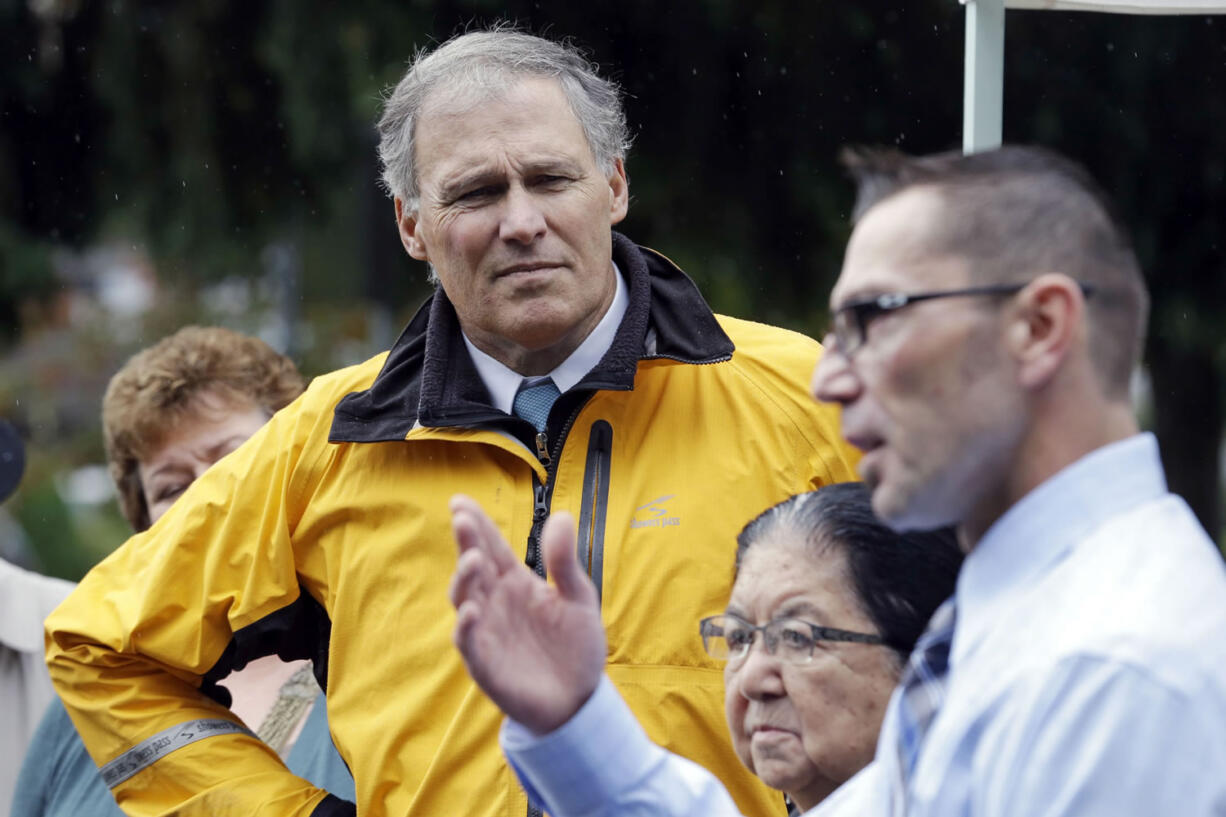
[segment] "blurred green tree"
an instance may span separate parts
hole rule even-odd
[[[1226,119],[1226,17],[1142,17],[1098,14],[1011,12],[1007,21],[1005,138],[1050,145],[1082,160],[1118,203],[1121,216],[1132,232],[1147,276],[1153,303],[1145,359],[1152,381],[1153,427],[1159,438],[1171,488],[1188,500],[1205,527],[1218,539],[1223,535],[1221,465],[1226,379],[1226,273],[1221,236],[1226,217],[1226,158],[1221,149],[1220,126]]]
[[[626,233],[669,254],[697,279],[716,309],[820,334],[846,237],[852,192],[835,160],[844,143],[895,145],[915,153],[954,148],[960,143],[963,9],[953,0],[882,4],[682,0],[591,5],[545,0],[353,0],[349,3],[128,0],[0,0],[0,349],[10,348],[47,313],[29,309],[60,291],[50,263],[56,251],[107,242],[144,249],[171,292],[184,293],[236,276],[264,281],[277,258],[297,275],[276,300],[306,324],[293,350],[310,374],[385,346],[428,289],[423,271],[400,248],[389,202],[378,186],[373,127],[382,90],[398,78],[413,51],[470,27],[509,19],[534,32],[577,40],[625,89],[636,143],[628,164],[633,198]],[[1010,12],[1006,59],[1006,139],[1047,144],[1086,162],[1116,200],[1136,238],[1155,300],[1146,359],[1153,381],[1153,418],[1173,485],[1215,535],[1222,530],[1220,469],[1226,353],[1220,226],[1226,213],[1226,163],[1217,141],[1226,103],[1226,18],[1135,18],[1106,15]],[[126,349],[154,341],[173,317],[224,314],[168,308],[124,342]]]

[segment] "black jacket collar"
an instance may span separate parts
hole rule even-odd
[[[494,408],[464,343],[455,310],[440,288],[423,304],[390,351],[383,367],[369,389],[348,394],[336,406],[330,436],[331,442],[366,442],[403,440],[415,424],[436,427],[504,427],[515,432],[523,422]],[[667,358],[690,364],[712,363],[730,358],[735,348],[692,281],[669,260],[615,232],[612,236],[612,254],[628,286],[628,308],[609,349],[600,361],[570,392],[599,390],[632,390],[639,359]]]

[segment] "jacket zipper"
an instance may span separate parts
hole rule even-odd
[[[574,408],[557,436],[551,452],[548,446],[548,438],[546,432],[539,432],[535,438],[537,455],[546,468],[546,481],[542,484],[534,472],[534,503],[533,522],[528,539],[525,563],[542,577],[546,575],[540,548],[541,534],[545,520],[549,517],[553,485],[557,464],[563,444],[579,414],[588,401],[585,399]]]
[[[548,438],[546,432],[540,432],[535,436],[535,441],[538,457],[546,468],[546,480],[543,485],[534,473],[534,502],[533,523],[529,535],[525,563],[539,575],[545,577],[545,571],[540,546],[543,525],[549,514],[553,483],[556,467],[564,441],[587,400],[585,398],[572,412],[563,426],[555,442],[552,452],[548,449]],[[527,817],[543,817],[543,812],[529,801],[527,808]]]

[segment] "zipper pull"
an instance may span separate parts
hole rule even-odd
[[[535,439],[538,459],[547,467],[551,464],[551,458],[548,448],[548,438],[546,433],[542,431],[537,433]]]
[[[545,499],[545,486],[538,482],[534,488],[534,522],[539,522],[544,520],[547,515],[547,509]]]

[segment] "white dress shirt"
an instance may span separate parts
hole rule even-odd
[[[561,393],[565,393],[582,379],[600,361],[611,346],[628,306],[628,292],[620,271],[614,262],[615,292],[613,300],[598,324],[572,353],[548,375]],[[480,377],[491,395],[492,405],[507,414],[511,414],[515,396],[524,377],[476,347],[467,336],[462,336]]]
[[[905,801],[906,817],[1221,817],[1226,814],[1226,566],[1183,500],[1167,492],[1154,437],[1144,433],[1094,451],[1033,490],[997,521],[965,561],[956,588],[957,614],[947,698],[924,741]],[[650,744],[607,682],[575,717],[556,732],[538,738],[511,721],[503,725],[503,748],[529,790],[557,817],[640,815],[731,817],[738,811],[710,774]],[[897,691],[889,704],[874,762],[809,813],[814,817],[903,814],[897,748]]]
[[[26,571],[0,558],[0,759],[0,813],[7,812],[26,747],[54,694],[44,661],[44,640],[43,621],[73,588],[72,583]]]

